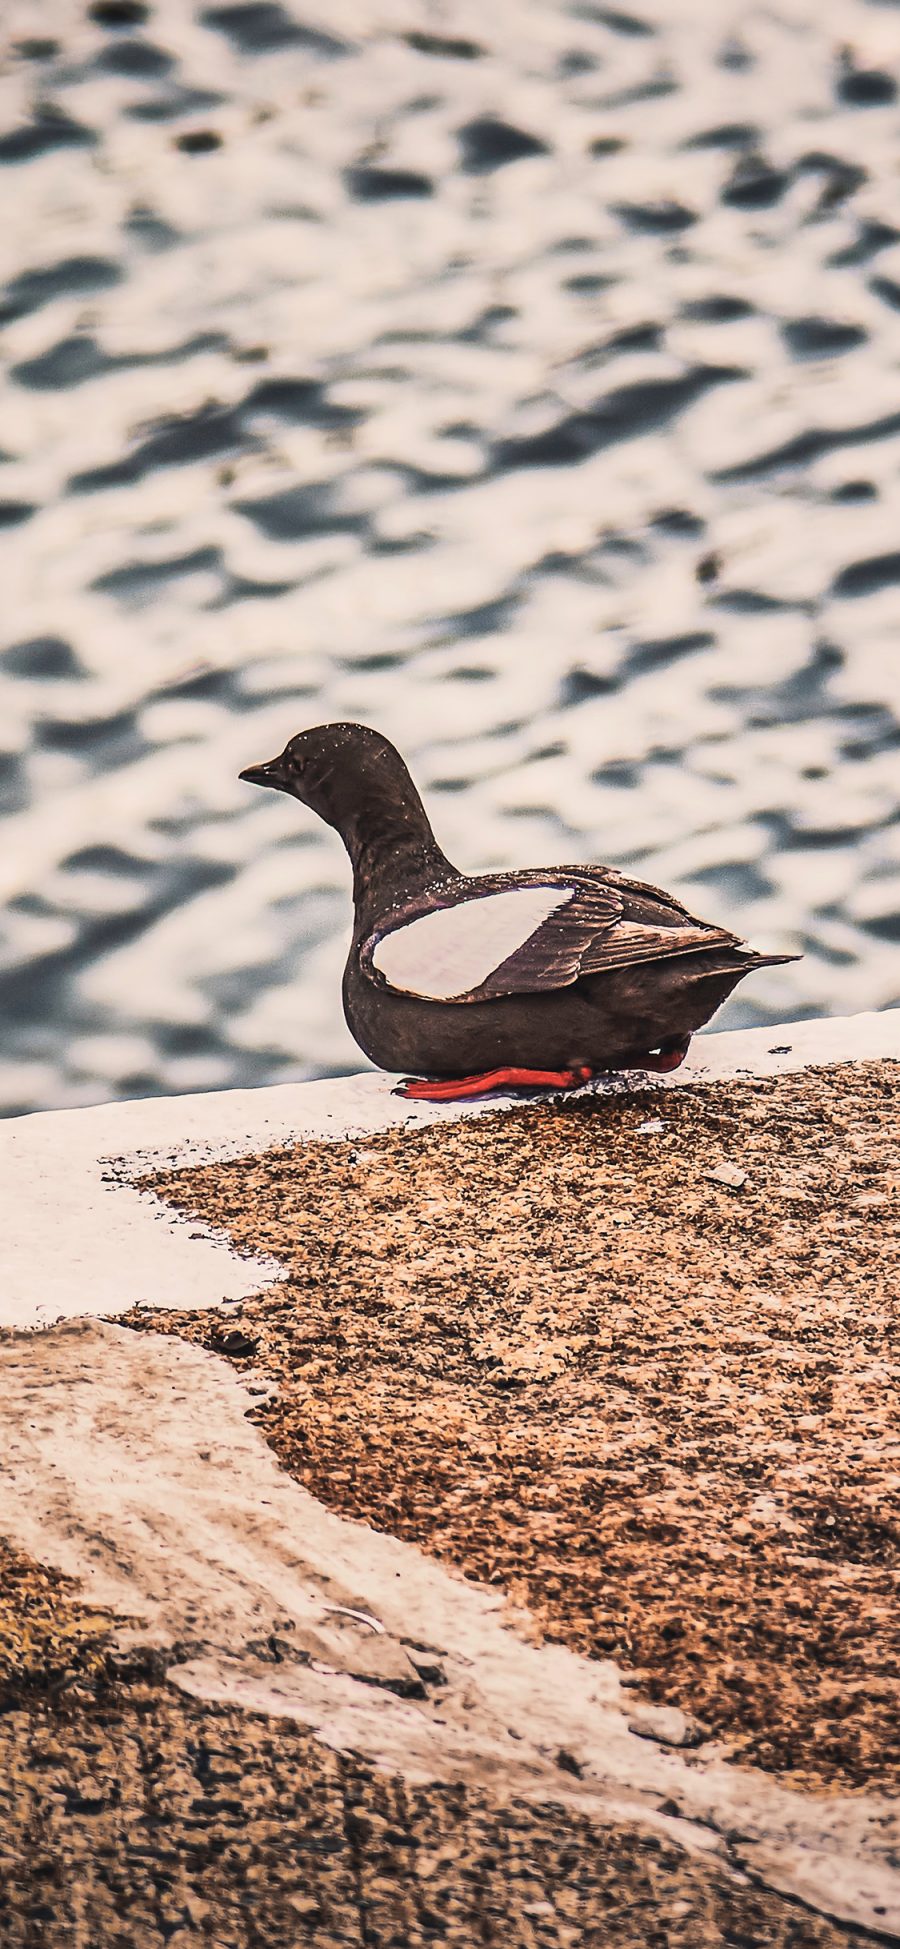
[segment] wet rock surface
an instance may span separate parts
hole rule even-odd
[[[114,1620],[100,1611],[92,1611],[78,1601],[78,1582],[32,1560],[0,1539],[0,1713],[21,1704],[32,1694],[45,1700],[67,1687],[88,1684],[107,1667],[107,1655],[115,1628]]]
[[[645,1949],[650,1942],[685,1949],[740,1943],[748,1949],[832,1949],[872,1939],[828,1920],[653,1835],[591,1821],[561,1806],[536,1807],[489,1789],[411,1784],[325,1748],[299,1726],[183,1701],[145,1679],[0,1715],[0,1916],[9,1949],[91,1949],[98,1941],[141,1949],[214,1943],[225,1949],[339,1949],[418,1949],[436,1941],[469,1946],[503,1942],[531,1949]]]
[[[821,1949],[899,1927],[895,1806],[883,1797],[802,1795],[718,1757],[691,1714],[634,1700],[615,1666],[528,1641],[528,1620],[395,1538],[329,1513],[285,1473],[247,1416],[248,1392],[226,1362],[180,1340],[85,1320],[0,1340],[7,1446],[0,1515],[5,1534],[0,1724],[0,1910],[4,1942],[145,1945],[175,1939],[270,1945],[496,1940],[566,1944],[771,1943]]]
[[[285,4],[98,3],[88,9],[20,8],[4,80],[0,167],[4,187],[1,535],[6,619],[0,643],[0,782],[6,814],[0,1002],[10,1021],[0,1100],[7,1110],[323,1073],[357,1066],[336,1005],[347,887],[335,844],[292,806],[251,798],[235,774],[305,723],[338,716],[373,720],[406,749],[432,799],[441,842],[468,867],[600,856],[673,886],[726,925],[806,954],[729,1005],[728,1024],[885,1006],[898,998],[898,523],[900,230],[896,209],[896,34],[891,9],[845,0],[836,8],[582,7],[458,8],[442,23],[418,0],[388,10],[333,0],[325,17]]]
[[[530,1108],[449,1126],[287,1151],[155,1177],[153,1187],[188,1215],[227,1228],[240,1248],[271,1253],[289,1267],[288,1283],[243,1303],[230,1329],[243,1335],[236,1370],[277,1381],[278,1394],[252,1412],[283,1465],[329,1507],[414,1543],[526,1605],[538,1636],[626,1668],[636,1706],[681,1708],[724,1753],[812,1790],[895,1790],[900,1779],[896,1496],[898,1184],[895,1151],[897,1064],[854,1064],[780,1079]],[[221,1313],[131,1317],[132,1321],[221,1349]]]

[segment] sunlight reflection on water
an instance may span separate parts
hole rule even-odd
[[[349,917],[346,868],[334,837],[289,801],[254,795],[236,776],[306,724],[342,716],[377,723],[408,755],[448,853],[469,868],[601,857],[632,868],[764,946],[803,949],[803,962],[756,977],[717,1019],[720,1027],[885,1006],[900,999],[900,797],[898,763],[900,572],[900,230],[894,224],[898,123],[891,15],[855,0],[825,12],[802,4],[601,8],[544,4],[453,9],[453,33],[438,33],[424,0],[332,0],[325,17],[269,3],[209,8],[104,0],[81,15],[59,1],[22,10],[0,136],[5,345],[0,506],[6,616],[0,653],[3,1108],[13,1110],[319,1074],[360,1066],[336,994]]]

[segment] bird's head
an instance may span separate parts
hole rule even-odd
[[[408,790],[415,792],[402,759],[387,739],[373,729],[354,723],[334,723],[311,728],[292,737],[279,756],[263,764],[250,766],[239,773],[243,781],[289,793],[343,833],[377,800],[402,798]]]

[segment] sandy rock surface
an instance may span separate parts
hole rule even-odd
[[[0,1615],[1,1732],[10,1784],[0,1819],[0,1851],[26,1893],[7,1913],[17,1945],[36,1904],[54,1943],[73,1939],[73,1899],[95,1933],[125,1910],[123,1944],[205,1932],[228,1945],[426,1942],[437,1902],[453,1941],[496,1926],[515,1944],[747,1943],[825,1949],[864,1930],[900,1935],[893,1664],[891,1350],[897,1184],[891,1137],[896,1066],[882,1061],[793,1076],[550,1104],[156,1174],[153,1191],[286,1269],[280,1284],[214,1313],[132,1315],[126,1325],[77,1322],[0,1341],[6,1436],[0,1502],[6,1576]],[[259,1892],[242,1912],[235,1885],[247,1877]]]
[[[900,1894],[891,1865],[896,1822],[886,1802],[846,1799],[815,1803],[717,1759],[672,1745],[672,1722],[637,1721],[614,1667],[527,1643],[522,1620],[503,1618],[498,1597],[459,1581],[406,1545],[328,1513],[285,1474],[246,1417],[247,1395],[224,1363],[180,1342],[90,1322],[39,1336],[9,1336],[0,1350],[8,1441],[0,1514],[17,1553],[2,1621],[5,1654],[0,1837],[10,1941],[26,1944],[36,1912],[48,1943],[93,1941],[102,1928],[124,1943],[154,1944],[182,1928],[234,1944],[428,1941],[434,1876],[461,1943],[477,1917],[493,1917],[516,1942],[636,1944],[671,1911],[674,1941],[728,1941],[728,1928],[744,1928],[746,1941],[826,1948],[856,1938],[853,1924],[900,1916]],[[59,1587],[54,1660],[35,1660],[34,1643],[51,1583]],[[82,1608],[62,1579],[78,1577]],[[52,1568],[29,1567],[28,1548]]]
[[[897,1311],[900,1195],[895,1140],[897,1064],[883,1062],[696,1088],[543,1105],[446,1127],[303,1148],[167,1175],[156,1188],[190,1215],[228,1229],[244,1251],[270,1253],[290,1268],[287,1282],[234,1310],[166,1318],[162,1325],[227,1354],[242,1372],[278,1386],[255,1415],[283,1464],[331,1508],[402,1536],[527,1605],[539,1636],[627,1667],[638,1697],[695,1714],[728,1753],[814,1788],[895,1788],[900,1781],[897,1576]]]

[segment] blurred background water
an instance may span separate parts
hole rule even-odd
[[[452,0],[250,0],[211,6],[128,0],[14,2],[5,12],[0,131],[2,397],[0,743],[4,1112],[315,1075],[359,1067],[337,996],[349,916],[347,868],[337,839],[292,802],[238,784],[240,766],[272,756],[297,728],[339,716],[374,723],[400,744],[429,800],[440,842],[466,868],[603,857],[661,883],[760,945],[803,949],[804,961],[754,978],[716,1019],[722,1028],[900,1002],[900,202],[900,10],[888,0],[621,0]]]

